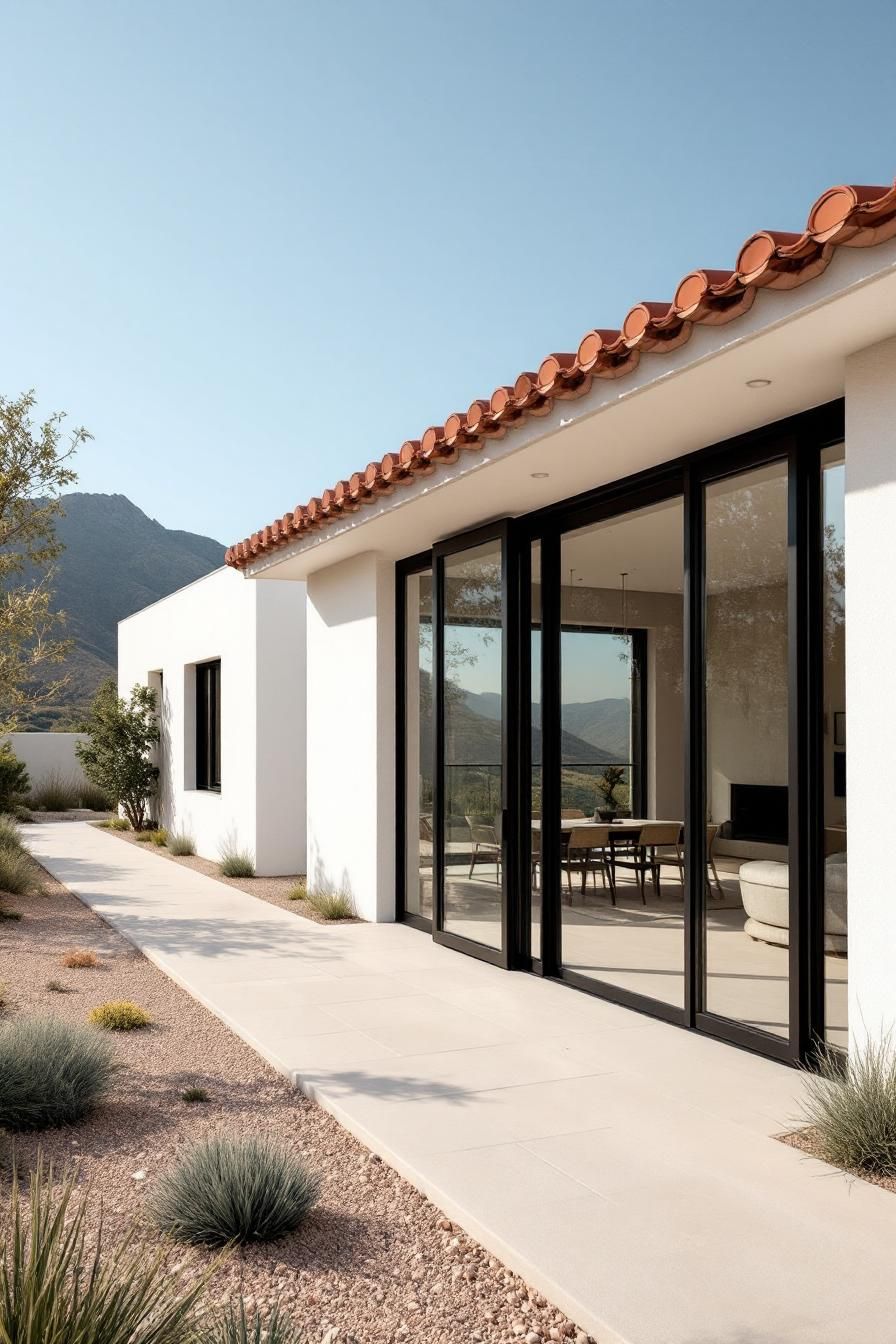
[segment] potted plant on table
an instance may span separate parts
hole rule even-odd
[[[617,792],[625,782],[625,768],[617,765],[609,765],[604,768],[602,776],[597,779],[596,786],[604,798],[604,805],[596,809],[595,820],[611,821],[624,814],[627,810]]]

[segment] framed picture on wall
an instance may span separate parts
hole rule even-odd
[[[841,748],[845,748],[846,744],[846,714],[842,711],[838,711],[833,713],[833,743],[835,747]]]

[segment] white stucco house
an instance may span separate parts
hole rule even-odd
[[[158,821],[169,829],[189,832],[201,856],[216,860],[227,843],[252,853],[259,875],[302,873],[305,867],[305,598],[303,585],[246,585],[229,569],[221,568],[119,623],[119,693],[126,697],[135,684],[148,684],[156,690],[160,716]]]
[[[166,808],[209,838],[231,823],[264,855],[264,871],[295,868],[304,800],[309,883],[347,889],[366,920],[401,920],[457,951],[518,972],[554,979],[787,1062],[807,1060],[819,1038],[844,1045],[896,1022],[896,919],[888,838],[896,721],[889,711],[896,643],[890,608],[896,572],[896,187],[833,187],[812,205],[805,229],[751,234],[729,269],[692,271],[666,301],[635,304],[617,327],[600,328],[328,489],[227,549],[228,568],[122,624],[121,686],[164,672],[169,749]],[[197,664],[221,659],[221,795],[195,793]]]

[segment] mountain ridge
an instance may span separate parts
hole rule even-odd
[[[53,609],[66,613],[61,635],[73,640],[73,649],[61,669],[70,678],[55,703],[39,707],[22,725],[33,730],[68,727],[82,720],[101,681],[117,673],[117,622],[222,566],[225,547],[213,538],[179,529],[169,529],[143,511],[125,495],[75,491],[61,497],[64,513],[56,520],[55,531],[64,548],[55,565],[51,581]],[[52,668],[47,675],[55,677],[60,669]]]

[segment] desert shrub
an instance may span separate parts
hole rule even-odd
[[[265,1318],[257,1310],[247,1316],[245,1305],[241,1299],[238,1308],[231,1304],[213,1317],[199,1332],[198,1344],[307,1344],[308,1338],[306,1332],[282,1314],[278,1305]]]
[[[68,987],[57,979],[51,979],[46,982],[45,987],[47,991],[58,993],[65,993],[69,992]]]
[[[95,968],[98,964],[98,958],[94,952],[88,949],[71,949],[64,953],[60,960],[63,967],[71,969],[82,969]]]
[[[7,1006],[9,1001],[9,994],[8,987],[5,982],[0,982],[0,1009],[1,1009]]]
[[[77,808],[80,802],[80,785],[76,779],[57,770],[44,775],[37,785],[32,787],[29,797],[29,804],[33,809],[54,812],[63,812]]]
[[[156,827],[148,833],[149,838],[154,845],[161,848],[166,846],[168,841],[168,831],[163,827]]]
[[[253,857],[248,851],[237,848],[235,843],[228,840],[221,848],[221,859],[220,868],[223,876],[233,878],[255,878],[255,865]]]
[[[323,918],[327,920],[335,920],[351,918],[355,915],[354,905],[350,896],[342,892],[319,891],[308,893],[306,897],[309,906],[313,909]]]
[[[850,1169],[863,1170],[896,1178],[896,1052],[891,1036],[886,1037],[851,1050],[846,1059],[838,1052],[826,1046],[817,1060],[817,1073],[805,1073],[804,1118],[815,1128],[824,1156],[833,1164]]]
[[[156,695],[151,687],[135,685],[128,702],[119,696],[114,680],[110,679],[100,687],[94,700],[87,728],[88,740],[77,744],[76,753],[86,776],[116,806],[121,806],[134,829],[140,831],[146,819],[148,803],[156,789],[159,771],[152,759],[153,749],[159,738]]]
[[[148,1027],[151,1021],[150,1015],[142,1008],[132,1001],[123,1000],[106,1002],[92,1009],[88,1016],[90,1023],[106,1030],[127,1031]]]
[[[114,816],[105,823],[109,829],[123,832],[131,830],[131,825],[127,818],[118,816]]]
[[[196,1302],[205,1289],[211,1269],[191,1279],[189,1266],[169,1264],[167,1253],[137,1242],[132,1232],[116,1237],[111,1255],[102,1234],[102,1213],[98,1232],[90,1226],[90,1198],[77,1195],[75,1173],[68,1173],[57,1196],[58,1177],[42,1160],[31,1174],[27,1197],[14,1173],[6,1207],[0,1215],[3,1249],[0,1253],[0,1339],[20,1344],[184,1344],[194,1336]]]
[[[30,783],[26,766],[14,753],[8,743],[2,743],[0,747],[0,812],[9,812],[23,803],[29,791]]]
[[[21,912],[13,910],[0,906],[0,920],[13,921],[19,921],[22,917]]]
[[[28,895],[40,886],[37,866],[25,850],[0,846],[0,892],[12,895]]]
[[[79,803],[82,808],[100,812],[112,811],[114,807],[114,803],[104,790],[90,780],[85,780],[79,787]]]
[[[174,856],[190,856],[195,855],[195,842],[190,834],[182,830],[178,830],[169,834],[168,841],[168,849]]]
[[[21,852],[25,849],[21,836],[20,828],[15,817],[9,814],[0,814],[0,849],[6,849]]]
[[[15,1131],[49,1128],[77,1122],[103,1099],[117,1068],[109,1045],[90,1029],[51,1018],[19,1019],[0,1029],[0,1126]]]
[[[205,1088],[198,1086],[192,1086],[185,1089],[181,1094],[181,1100],[188,1104],[202,1104],[207,1102],[211,1099],[208,1092]]]
[[[134,839],[140,843],[152,843],[154,834],[155,833],[154,829],[144,829],[135,832]]]
[[[305,878],[300,878],[291,889],[287,892],[287,898],[293,901],[307,899],[307,882]]]
[[[297,1228],[318,1201],[320,1180],[302,1161],[284,1149],[264,1139],[212,1137],[194,1145],[176,1168],[161,1180],[150,1209],[159,1227],[181,1241],[197,1244],[219,1245],[273,1240]]]

